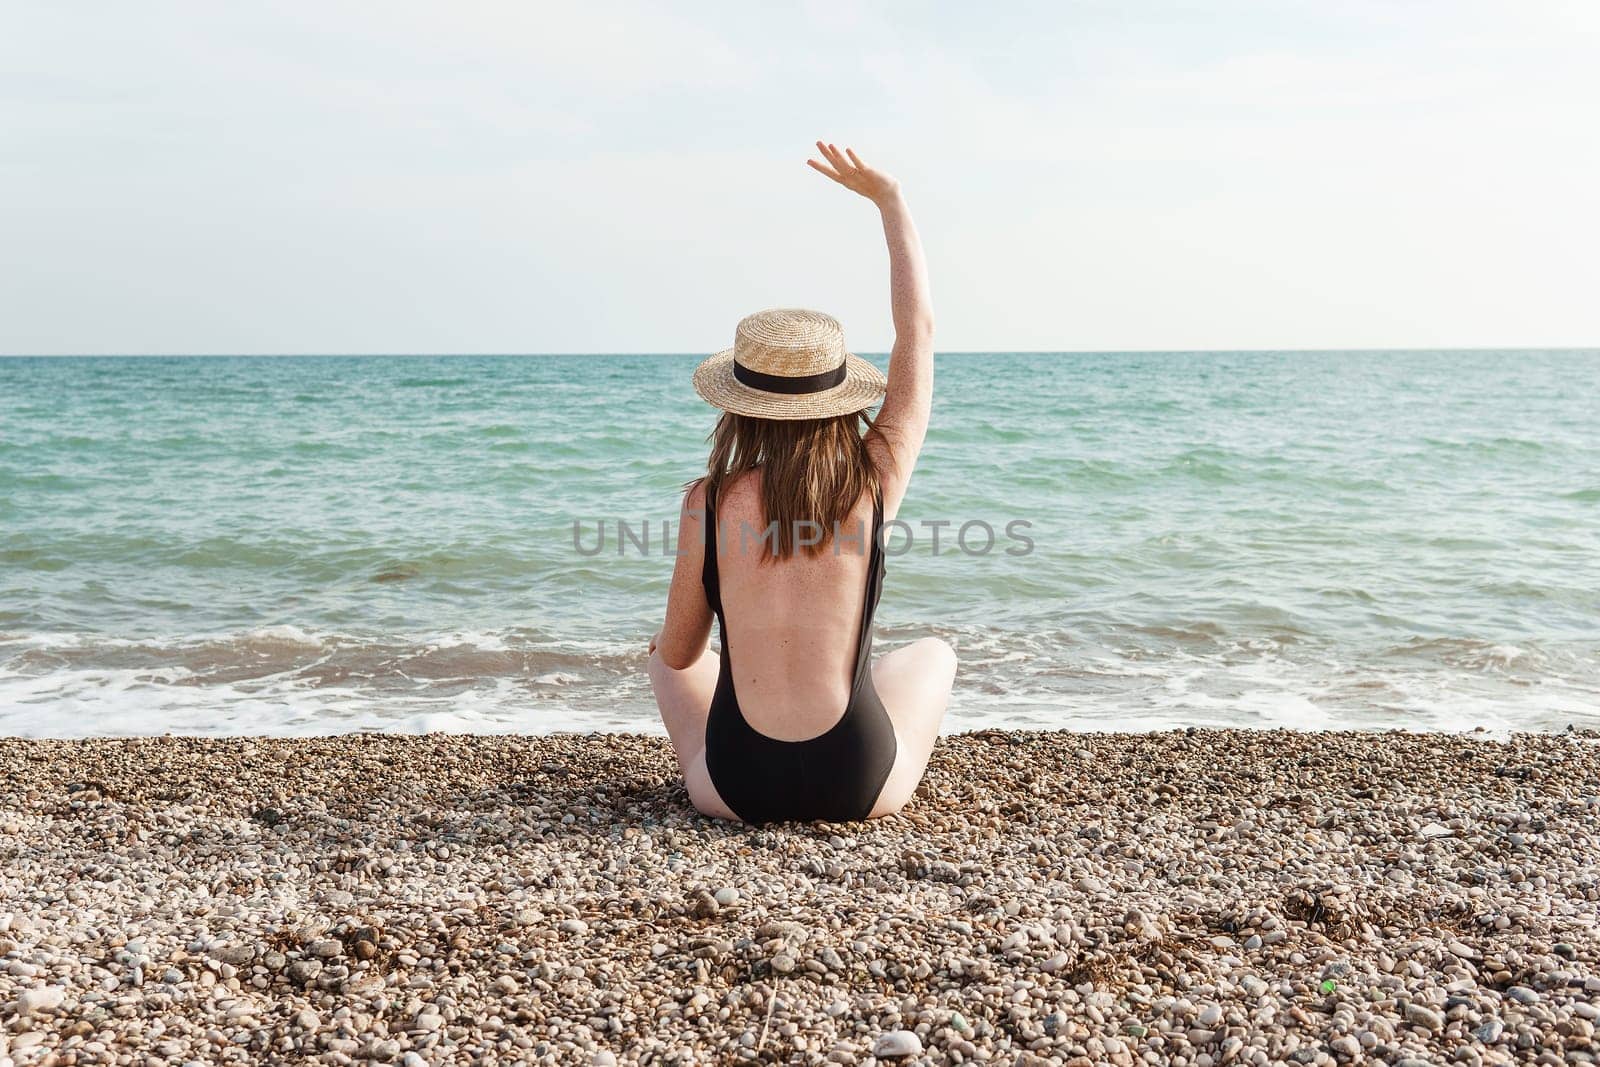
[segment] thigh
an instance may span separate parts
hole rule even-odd
[[[895,727],[897,746],[896,761],[871,815],[876,816],[897,812],[912,796],[923,775],[946,710],[957,664],[955,653],[945,641],[929,637],[879,657],[872,665],[873,683]]]
[[[693,760],[703,750],[706,718],[717,683],[720,663],[718,655],[708,649],[693,664],[681,670],[665,665],[658,652],[650,655],[647,669],[662,720],[671,740],[682,772],[687,775]]]

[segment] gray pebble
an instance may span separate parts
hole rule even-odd
[[[1445,1019],[1443,1014],[1435,1010],[1413,1002],[1407,1002],[1404,1011],[1404,1018],[1410,1024],[1423,1027],[1433,1032],[1438,1032],[1444,1029]]]

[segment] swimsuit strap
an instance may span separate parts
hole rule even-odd
[[[861,618],[856,663],[852,681],[852,694],[859,690],[868,675],[873,639],[873,622],[877,604],[880,598],[885,570],[885,559],[881,543],[881,534],[883,523],[883,509],[881,488],[875,488],[872,530],[870,536],[867,578]]]
[[[717,521],[712,487],[709,478],[705,482],[706,488],[704,512],[702,516],[703,538],[703,550],[702,583],[710,605],[720,619],[722,608],[720,596],[720,577],[718,563]]]

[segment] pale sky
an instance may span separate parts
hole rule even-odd
[[[0,353],[703,352],[727,346],[739,316],[766,306],[816,306],[840,317],[854,349],[880,352],[890,340],[885,257],[873,208],[803,166],[816,137],[847,144],[900,178],[928,246],[940,350],[1580,346],[1600,345],[1600,3],[1529,0],[1320,0],[846,4],[148,3],[8,3],[0,44]]]

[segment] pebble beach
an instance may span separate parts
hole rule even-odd
[[[741,827],[709,821],[690,810],[664,738],[619,734],[507,737],[354,735],[306,739],[0,740],[0,1066],[91,1063],[706,1064],[1408,1064],[1594,1063],[1600,992],[1600,746],[1585,733],[1482,735],[1184,730],[1151,734],[980,731],[941,739],[918,797],[903,813],[870,823]]]

